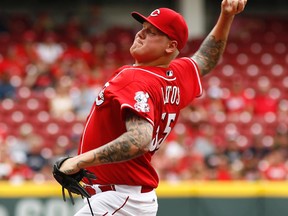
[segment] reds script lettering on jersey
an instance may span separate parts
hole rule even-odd
[[[97,177],[94,184],[113,184],[136,185],[148,186],[156,188],[159,181],[157,173],[151,165],[150,162],[153,155],[167,137],[175,125],[180,111],[196,97],[201,95],[202,91],[198,68],[192,59],[188,58],[182,58],[171,61],[169,68],[164,68],[148,66],[126,66],[119,68],[99,93],[88,117],[81,140],[80,148],[78,153],[80,154],[99,147],[117,138],[126,131],[125,124],[125,111],[129,109],[146,119],[154,126],[153,137],[150,147],[150,151],[142,156],[122,163],[103,165],[95,167],[89,167],[88,170],[94,172]],[[118,126],[115,122],[121,122]]]

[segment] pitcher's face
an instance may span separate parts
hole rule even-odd
[[[136,35],[134,41],[130,49],[130,53],[134,58],[136,62],[141,63],[147,63],[152,62],[166,54],[165,53],[165,51],[169,45],[170,41],[170,40],[167,35],[162,32],[155,27],[151,24],[147,22],[143,22],[143,27]]]

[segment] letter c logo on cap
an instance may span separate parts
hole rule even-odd
[[[160,15],[160,10],[158,9],[154,10],[150,15],[151,16],[156,16]]]

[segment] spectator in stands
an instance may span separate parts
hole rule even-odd
[[[209,86],[207,90],[206,100],[204,104],[204,106],[208,113],[209,119],[213,120],[212,121],[217,119],[217,117],[225,115],[225,107],[222,99],[223,95],[223,91],[221,87],[220,88],[220,83],[218,79],[219,78],[209,79]]]
[[[180,180],[179,171],[180,160],[186,155],[186,150],[185,135],[183,134],[176,134],[176,136],[172,139],[167,140],[166,145],[164,152],[165,164],[165,175],[163,176],[166,180],[171,181],[176,181]]]
[[[34,133],[30,133],[28,136],[28,140],[27,140],[29,145],[27,155],[27,159],[25,165],[26,163],[29,167],[34,173],[39,172],[40,172],[45,165],[46,165],[47,160],[43,157],[42,152],[44,145],[43,138],[39,135]]]
[[[7,137],[7,133],[3,130],[5,129],[0,128],[0,180],[7,180],[12,170],[12,165],[10,156],[8,148],[8,143],[6,137]]]
[[[288,99],[286,98],[284,98],[280,100],[278,104],[277,119],[278,122],[282,122],[284,124],[282,125],[287,125],[288,127]]]
[[[22,158],[13,158],[12,161],[11,165],[12,169],[8,177],[8,180],[11,182],[17,183],[21,183],[25,181],[29,181],[33,180],[34,173],[31,168],[27,165],[26,165],[25,161],[22,160]]]
[[[56,80],[56,78],[52,72],[51,74],[51,68],[46,64],[39,60],[38,59],[35,63],[27,65],[26,72],[26,76],[24,79],[24,85],[30,88],[34,91],[42,91],[48,88],[49,87],[54,87]]]
[[[12,139],[8,142],[7,134],[6,134],[2,132],[4,131],[0,132],[0,179],[8,180],[12,182],[17,183],[22,182],[28,180],[32,180],[34,173],[32,169],[26,164],[27,160],[27,154],[29,142],[24,142],[29,140],[19,139]],[[28,137],[24,138],[27,139]]]
[[[184,143],[183,147],[184,153],[182,157],[178,159],[178,163],[175,170],[178,176],[178,180],[207,180],[207,167],[205,163],[205,157],[213,151],[214,145],[212,148],[210,145],[210,137],[206,139],[203,135],[206,133],[211,134],[213,133],[213,129],[211,130],[205,128],[206,124],[201,122],[198,130],[192,131],[189,130],[189,126],[181,123],[178,123],[176,127],[176,133],[178,130],[178,136],[171,138],[174,140],[178,140],[179,143]],[[180,128],[183,132],[179,134],[179,125],[181,126]],[[202,123],[203,125],[203,132],[205,129],[205,132],[201,133],[202,129],[201,130]],[[199,145],[203,144],[203,146]]]
[[[89,64],[88,63],[89,61],[83,56],[83,52],[79,50],[75,50],[74,48],[71,48],[65,51],[65,52],[55,64],[51,65],[51,72],[56,79],[60,79],[63,76],[67,76],[71,78],[73,83],[76,82],[76,86],[80,80],[85,82],[82,84],[88,84],[88,81],[91,77],[91,68]],[[71,87],[74,86],[73,84]]]
[[[288,171],[287,160],[285,160],[285,156],[288,156],[280,149],[274,149],[259,163],[259,171],[260,169],[262,179],[266,180],[277,181],[283,181],[288,179]]]
[[[50,98],[49,106],[50,108],[50,112],[51,116],[57,119],[62,119],[66,114],[73,113],[73,103],[72,98],[70,93],[70,89],[72,84],[72,80],[71,78],[67,76],[63,76],[56,84],[55,89],[55,94],[54,96]]]
[[[210,124],[205,123],[201,123],[203,124],[200,124],[196,137],[194,139],[192,150],[196,153],[203,156],[203,157],[207,157],[209,155],[213,154],[215,151],[216,146],[215,141],[216,136],[215,131],[216,133],[214,126]]]
[[[3,71],[5,72],[0,72],[0,101],[6,98],[14,98],[16,93],[16,88],[12,85],[11,80],[11,76],[9,72]]]
[[[273,146],[269,146],[265,145],[264,140],[264,134],[260,133],[262,134],[256,134],[251,137],[252,141],[251,145],[244,151],[244,154],[251,155],[250,157],[252,157],[258,159],[259,161],[268,155],[271,150],[271,147]]]
[[[92,105],[95,100],[94,96],[93,95],[97,94],[100,90],[100,85],[98,90],[96,85],[90,86],[88,82],[80,79],[76,83],[75,81],[75,86],[72,88],[71,95],[73,110],[76,115],[77,119],[80,120],[84,121],[89,113]]]
[[[20,42],[13,44],[10,45],[8,51],[9,55],[11,56],[10,59],[13,59],[14,66],[14,68],[16,64],[21,70],[21,74],[20,74],[22,78],[26,76],[26,71],[25,69],[27,65],[35,63],[38,58],[36,51],[36,44],[37,36],[34,31],[30,30],[28,30],[23,33],[22,39]]]
[[[283,122],[279,122],[279,123],[276,128],[276,132],[274,138],[274,142],[275,147],[280,148],[283,150],[284,153],[285,151],[288,159],[288,126],[287,124]]]
[[[54,63],[59,59],[62,54],[64,50],[62,46],[58,43],[57,42],[57,35],[53,32],[48,32],[44,37],[44,41],[39,43],[40,44],[36,45],[36,53],[37,53],[40,60],[44,63],[49,65]]]
[[[260,175],[258,167],[259,161],[259,159],[258,158],[254,158],[251,154],[244,154],[243,153],[241,162],[243,163],[243,168],[241,172],[241,176],[243,180],[254,181],[260,180],[261,179],[261,175]]]
[[[13,47],[14,46],[9,46],[7,50],[7,54],[0,60],[0,71],[4,71],[10,74],[10,76],[18,76],[22,78],[25,76],[25,71],[24,67],[19,60],[19,58]]]
[[[233,176],[231,172],[231,167],[229,163],[229,160],[227,156],[222,154],[214,154],[210,156],[209,157],[208,159],[210,167],[208,171],[208,178],[209,180],[228,181],[233,180]]]
[[[188,107],[184,108],[180,114],[179,118],[181,122],[185,124],[188,127],[193,129],[197,129],[202,122],[206,122],[209,121],[209,117],[210,117],[207,109],[206,108],[206,104],[207,100],[206,100],[205,96],[199,98],[194,102],[189,105]]]
[[[252,115],[253,108],[251,100],[245,95],[243,79],[239,76],[235,76],[232,80],[231,85],[231,90],[228,94],[224,96],[224,103],[227,115],[227,120],[229,121],[238,122],[240,117],[241,113],[247,112],[248,114]]]
[[[208,178],[208,174],[207,176],[208,170],[203,155],[198,154],[190,150],[185,155],[185,156],[180,159],[178,167],[179,176],[179,180],[196,180],[194,181],[201,180],[207,180]]]
[[[278,99],[274,98],[270,91],[272,87],[271,83],[268,77],[264,76],[263,76],[258,79],[257,84],[256,94],[254,100],[253,99],[254,115],[255,113],[256,117],[263,118],[264,115],[270,112],[276,114],[278,107]]]

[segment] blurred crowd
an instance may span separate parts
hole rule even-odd
[[[56,159],[62,156],[76,154],[78,145],[86,118],[97,94],[109,76],[121,65],[134,63],[128,51],[134,37],[135,29],[131,28],[115,27],[102,30],[98,20],[97,10],[90,10],[89,19],[84,21],[72,14],[65,16],[60,23],[47,13],[30,16],[18,14],[1,15],[0,20],[0,180],[8,180],[15,183],[30,180],[37,182],[52,180],[51,169]],[[254,19],[236,27],[239,31],[233,30],[227,49],[219,65],[214,72],[203,79],[204,94],[182,112],[175,129],[158,151],[152,161],[162,180],[172,181],[189,180],[288,180],[288,174],[288,45],[288,33],[286,28],[271,24],[269,33],[266,26],[259,30],[259,21],[254,25]],[[181,55],[193,55],[202,39],[190,40]],[[263,36],[261,41],[254,37],[255,32]],[[281,39],[276,38],[279,32],[283,33]]]

